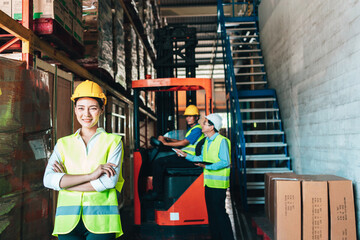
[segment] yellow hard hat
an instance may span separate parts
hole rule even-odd
[[[103,99],[104,103],[105,106],[107,102],[107,99],[100,86],[96,83],[92,81],[86,80],[86,81],[79,84],[76,88],[73,95],[72,94],[71,100],[75,102],[76,97],[77,98],[84,97],[91,97]]]
[[[198,108],[194,105],[189,105],[185,110],[184,114],[185,116],[189,116],[200,115],[199,112]]]

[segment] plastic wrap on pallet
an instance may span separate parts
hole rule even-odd
[[[115,41],[116,47],[116,69],[115,82],[119,83],[122,86],[126,89],[127,88],[126,84],[125,61],[125,51],[124,46],[125,48],[124,37],[124,28],[123,17],[124,13],[120,3],[120,1],[115,1],[115,33],[116,43]]]
[[[22,81],[22,75],[25,68],[25,64],[21,62],[7,59],[1,57],[0,62],[1,62],[0,67],[0,131],[9,131],[20,128],[22,124],[21,100],[24,94],[24,87],[20,84]]]
[[[98,20],[99,40],[98,45],[99,43],[98,54],[98,63],[99,67],[104,69],[112,76],[114,76],[113,65],[114,58],[113,57],[113,32],[112,15],[111,0],[103,0],[98,2],[99,11]]]
[[[132,75],[132,80],[137,80],[139,79],[138,64],[138,56],[137,47],[139,43],[139,40],[136,35],[134,29],[132,32],[132,42],[135,44],[132,44],[131,55],[131,61],[132,71],[131,69]]]
[[[138,48],[138,62],[137,62],[139,70],[139,74],[138,78],[141,79],[145,79],[145,73],[144,56],[144,48],[141,42],[142,41],[139,41]]]
[[[48,215],[51,200],[49,191],[43,189],[42,178],[49,154],[50,130],[49,81],[46,73],[36,70],[26,70],[22,62],[0,58],[0,87],[1,91],[0,100],[0,106],[8,104],[7,109],[2,107],[0,138],[0,239],[48,239],[51,233],[51,220]]]
[[[125,36],[125,59],[126,81],[129,88],[131,88],[131,81],[136,80],[138,80],[138,76],[137,55],[137,38],[135,32],[133,28],[130,24],[124,24]]]

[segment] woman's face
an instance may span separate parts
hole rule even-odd
[[[94,99],[85,97],[78,99],[78,100],[75,107],[75,112],[78,122],[81,124],[82,128],[89,128],[87,129],[97,128],[97,124],[99,120],[100,115],[102,114],[103,110],[104,109],[100,108],[99,103]]]

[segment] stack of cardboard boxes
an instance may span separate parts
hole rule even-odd
[[[82,15],[82,2],[78,0],[33,0],[33,19],[39,19],[50,18],[55,20],[78,41],[83,45],[83,38]],[[22,0],[0,0],[0,9],[15,20],[22,20]]]
[[[274,235],[276,240],[290,240],[327,239],[356,240],[356,228],[353,189],[352,182],[344,178],[332,175],[297,175],[293,173],[267,173],[265,176],[265,208],[266,214],[272,224],[274,224]]]

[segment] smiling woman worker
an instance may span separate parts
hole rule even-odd
[[[108,133],[102,128],[98,127],[99,116],[104,112],[104,106],[107,100],[105,95],[99,85],[94,82],[87,80],[78,85],[71,99],[75,105],[75,114],[82,127],[72,135],[59,139],[50,158],[44,174],[44,183],[45,187],[59,191],[53,235],[62,240],[70,239],[74,240],[81,239],[94,240],[99,239],[106,240],[114,239],[123,234],[121,226],[116,189],[120,192],[123,184],[121,169],[123,154],[121,137],[117,135]]]

